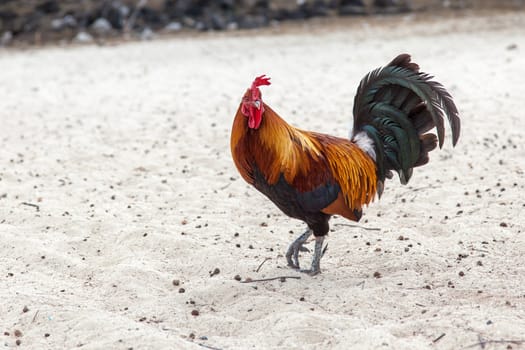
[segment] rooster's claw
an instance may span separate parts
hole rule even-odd
[[[319,274],[321,273],[320,269],[316,270],[308,269],[300,269],[299,272],[304,273],[310,276],[314,276]]]
[[[292,262],[290,262],[286,265],[289,265],[287,266],[293,269],[299,270],[300,268],[300,267]]]

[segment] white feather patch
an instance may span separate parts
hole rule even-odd
[[[354,136],[353,139],[357,146],[367,153],[370,157],[374,159],[375,162],[376,158],[376,155],[374,147],[374,141],[363,131],[361,131]]]

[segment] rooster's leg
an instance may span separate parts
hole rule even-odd
[[[289,247],[286,256],[288,265],[293,268],[299,269],[299,258],[298,260],[299,251],[304,251],[308,249],[302,247],[302,246],[312,234],[314,232],[308,228],[305,232],[298,237]],[[293,256],[293,261],[292,259]]]
[[[319,274],[321,272],[320,267],[320,261],[325,252],[327,248],[327,246],[326,245],[323,249],[324,236],[317,236],[319,237],[315,237],[315,242],[314,255],[312,260],[311,269],[307,270],[301,270],[301,272],[306,273],[312,276],[315,275]]]

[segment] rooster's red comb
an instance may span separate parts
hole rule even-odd
[[[253,89],[263,85],[271,85],[270,81],[270,78],[265,76],[266,75],[262,75],[257,77],[256,77],[252,84],[251,88]]]

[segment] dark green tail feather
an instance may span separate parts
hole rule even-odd
[[[457,109],[451,96],[440,83],[433,81],[430,75],[419,72],[419,66],[410,61],[410,55],[404,54],[398,56],[385,67],[376,69],[363,78],[359,86],[354,102],[354,116],[353,137],[363,130],[373,140],[376,154],[377,175],[382,187],[386,177],[391,177],[391,170],[398,172],[401,181],[404,185],[409,181],[414,167],[426,164],[428,160],[428,153],[438,145],[442,147],[445,133],[444,122],[446,116],[451,126],[453,146],[457,143],[460,131],[460,122]],[[424,134],[435,127],[437,132],[437,137],[433,134]]]

